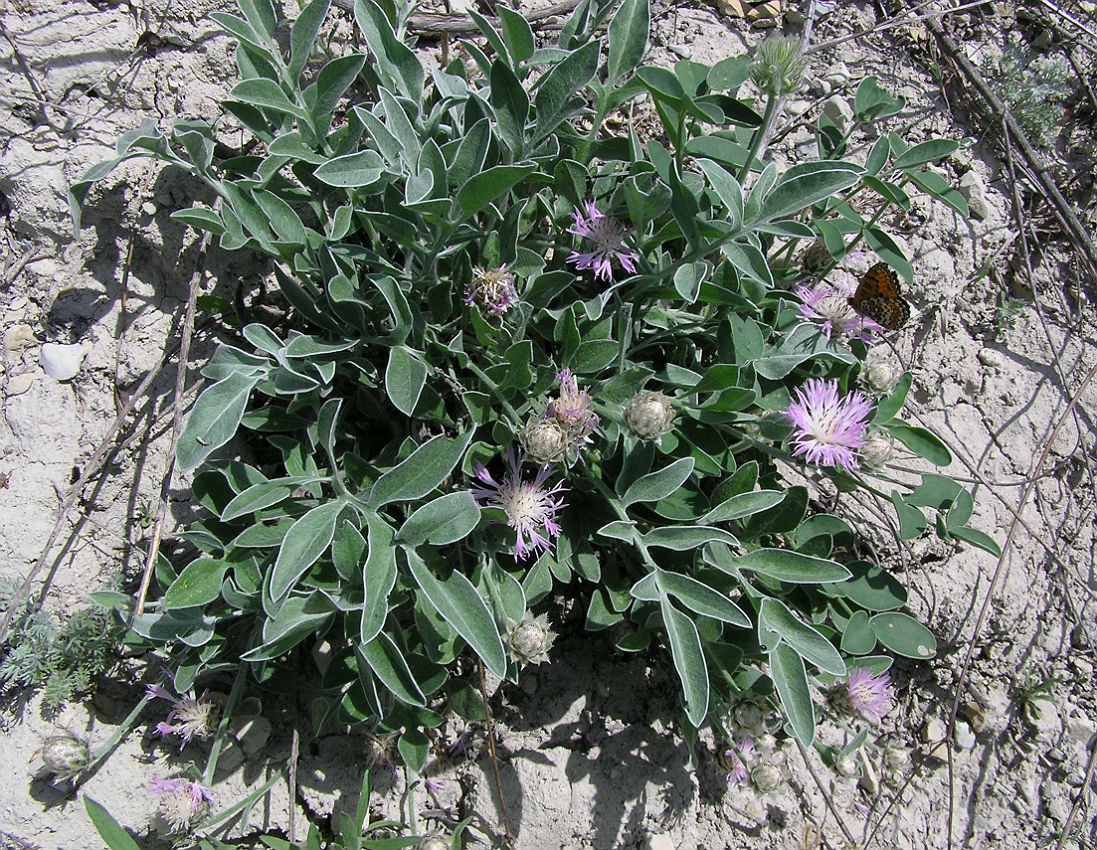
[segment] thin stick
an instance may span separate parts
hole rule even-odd
[[[163,525],[175,467],[175,450],[182,427],[184,392],[190,346],[193,335],[197,294],[204,267],[204,257],[212,234],[204,230],[199,246],[198,266],[191,279],[181,335],[179,357],[175,384],[173,424],[166,468],[162,482],[152,537],[137,597],[135,617],[142,614],[151,577],[159,552],[162,536]],[[214,212],[220,204],[214,204]]]
[[[514,840],[510,830],[496,752],[493,718],[488,703],[486,688],[486,682],[482,660],[477,657],[477,662],[481,695],[485,712],[489,746],[496,787],[498,794],[504,829],[504,833],[509,846],[513,846]]]
[[[478,34],[480,30],[467,15],[420,14],[411,17],[408,28],[411,32],[424,35],[451,34]],[[569,13],[579,5],[579,0],[565,0],[548,8],[534,11],[524,15],[525,19],[531,24],[552,17]],[[354,10],[354,0],[333,0],[334,5],[349,12]],[[499,19],[489,16],[487,20],[497,23]]]
[[[1083,801],[1087,794],[1094,776],[1095,768],[1097,764],[1097,741],[1091,740],[1090,753],[1084,778],[1071,810],[1065,822],[1061,833],[1055,846],[1055,850],[1063,850],[1073,822],[1079,811]]]
[[[856,841],[839,814],[830,795],[824,787],[822,782],[809,759],[807,750],[799,740],[794,738],[804,763],[820,791],[828,808],[831,812],[850,847],[856,847]]]

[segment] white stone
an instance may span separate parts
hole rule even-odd
[[[33,383],[36,377],[35,373],[24,373],[11,377],[8,381],[5,390],[6,396],[11,397],[20,395],[28,391]]]
[[[68,380],[75,376],[79,371],[87,352],[86,346],[80,343],[68,345],[55,343],[44,343],[41,349],[40,360],[42,368],[48,376],[58,381]]]
[[[269,739],[272,726],[270,721],[260,715],[246,719],[236,732],[236,736],[240,746],[247,757],[252,758],[265,747]]]
[[[823,106],[823,114],[828,117],[842,134],[846,133],[852,125],[854,118],[853,110],[846,98],[840,95],[833,95],[826,100]]]
[[[24,324],[14,324],[7,329],[4,335],[4,347],[6,352],[13,353],[21,350],[34,341],[33,329],[28,325]]]
[[[989,206],[986,196],[986,188],[979,174],[973,170],[964,174],[959,181],[959,190],[967,202],[971,214],[979,220],[983,220],[988,216]]]
[[[1000,353],[992,349],[982,348],[977,354],[979,361],[989,367],[997,369],[1002,367],[1004,361]]]
[[[955,741],[958,747],[964,750],[970,750],[974,748],[976,743],[976,737],[969,724],[964,721],[958,720],[955,727]]]
[[[648,837],[645,843],[645,850],[676,850],[676,846],[668,834],[661,833],[660,834],[652,835]]]

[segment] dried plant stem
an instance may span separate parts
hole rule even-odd
[[[1091,278],[1097,281],[1097,249],[1071,206],[1062,195],[1040,158],[1027,140],[1023,130],[1011,114],[1007,106],[996,96],[982,76],[944,30],[940,23],[932,18],[926,18],[926,24],[952,62],[962,73],[996,116],[1000,117],[1015,142],[1029,173],[1051,208],[1066,234],[1088,267]]]
[[[1055,850],[1063,850],[1070,832],[1071,827],[1089,790],[1094,777],[1095,767],[1097,763],[1097,739],[1090,739],[1090,752],[1088,762],[1083,781],[1055,846]]]
[[[500,774],[495,743],[494,722],[488,702],[483,662],[477,657],[480,689],[485,714],[489,747],[497,793],[499,798],[500,809],[502,817],[504,832],[509,847],[514,845],[514,839],[510,830],[502,784]]]
[[[173,423],[166,468],[161,485],[160,498],[155,515],[152,537],[136,601],[135,616],[142,615],[152,572],[158,557],[162,537],[163,525],[175,467],[175,450],[182,428],[185,382],[191,341],[193,336],[196,300],[204,266],[203,260],[210,241],[210,232],[204,231],[199,246],[198,266],[191,278],[181,334],[173,407]],[[218,202],[213,208],[215,213],[219,206]]]
[[[856,847],[857,843],[852,834],[845,824],[835,806],[831,795],[824,786],[809,758],[808,752],[799,739],[794,738],[797,747],[804,763],[823,797],[828,808],[835,819],[849,847]]]

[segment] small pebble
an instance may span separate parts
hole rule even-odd
[[[964,750],[970,750],[974,748],[976,743],[976,736],[967,722],[958,720],[955,726],[955,740],[958,747]]]
[[[927,746],[925,754],[927,758],[943,760],[947,758],[947,751],[945,741],[947,731],[944,723],[938,717],[928,717],[921,731],[921,739]]]
[[[5,394],[9,397],[20,395],[28,391],[33,383],[36,377],[35,373],[24,373],[11,377],[8,381],[5,390]]]
[[[982,348],[977,352],[977,357],[980,362],[989,367],[997,369],[1002,367],[1003,363],[1003,359],[1000,353],[992,349]]]
[[[678,56],[683,59],[690,59],[692,55],[692,51],[690,47],[686,45],[670,45],[669,50]]]
[[[4,336],[4,347],[6,352],[13,353],[20,351],[34,341],[33,329],[29,326],[25,324],[15,324],[8,328]]]
[[[645,843],[645,850],[676,850],[676,846],[668,834],[663,833],[652,835],[648,837]]]
[[[73,344],[69,345],[54,343],[46,343],[42,345],[40,356],[40,363],[43,369],[48,376],[58,381],[63,381],[71,379],[79,372],[84,359],[87,353],[87,347],[83,344]]]

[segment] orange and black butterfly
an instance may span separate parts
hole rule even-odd
[[[874,320],[888,330],[896,330],[902,327],[910,317],[911,308],[908,302],[900,296],[900,288],[898,276],[886,263],[881,262],[872,266],[861,279],[854,295],[848,299],[849,305],[858,313]]]

